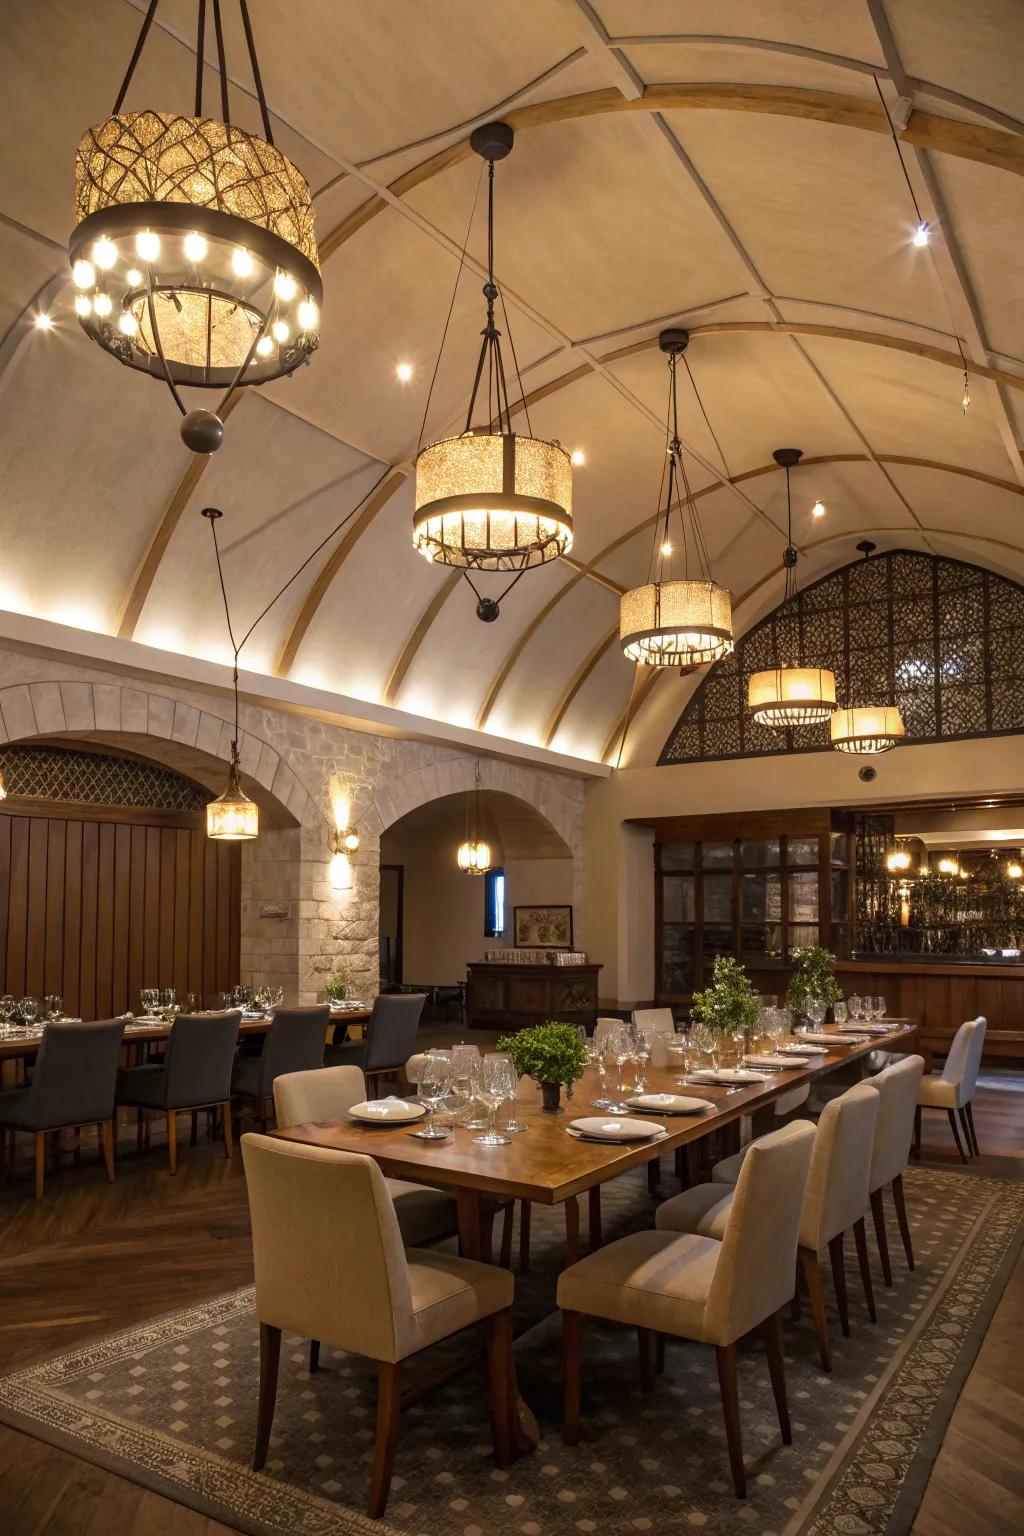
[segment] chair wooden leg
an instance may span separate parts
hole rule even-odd
[[[783,1444],[792,1444],[792,1436],[788,1408],[782,1345],[781,1322],[779,1314],[775,1313],[760,1325],[764,1342]]]
[[[974,1147],[966,1112],[965,1108],[961,1107],[957,1112],[963,1139],[966,1145],[969,1158],[974,1156]]]
[[[798,1254],[808,1292],[811,1311],[819,1344],[820,1355],[823,1370],[830,1372],[832,1368],[825,1307],[825,1302],[820,1269],[817,1253],[811,1248],[799,1247]]]
[[[316,1373],[319,1368],[320,1341],[316,1339],[311,1339],[309,1349],[309,1361],[308,1368],[311,1375]]]
[[[400,1378],[402,1369],[398,1363],[380,1362],[378,1366],[378,1392],[376,1434],[367,1512],[371,1518],[381,1518],[386,1508],[398,1433],[401,1402]]]
[[[102,1153],[109,1182],[115,1182],[115,1161],[114,1120],[101,1122],[98,1128],[102,1146]]]
[[[801,1265],[798,1257],[795,1268],[794,1289],[790,1305],[790,1317],[792,1322],[797,1323],[801,1320],[802,1313],[801,1298]]]
[[[965,1112],[975,1155],[980,1156],[980,1148],[973,1115],[973,1105],[970,1101],[965,1107]]]
[[[481,1204],[480,1221],[480,1249],[479,1258],[481,1262],[489,1265],[492,1261],[492,1240],[495,1209],[493,1202],[484,1200]]]
[[[230,1101],[224,1101],[220,1106],[225,1155],[227,1159],[231,1159],[233,1155],[233,1147],[232,1126]]]
[[[170,1175],[175,1176],[177,1169],[177,1140],[176,1136],[177,1110],[166,1110],[166,1116],[169,1166]]]
[[[877,1315],[874,1300],[872,1279],[867,1247],[866,1225],[863,1217],[854,1224],[854,1235],[860,1274],[870,1322],[877,1323]]]
[[[505,1204],[503,1215],[499,1262],[501,1268],[511,1269],[511,1259],[515,1200],[510,1200]]]
[[[261,1322],[259,1327],[260,1349],[260,1369],[256,1436],[253,1460],[253,1471],[261,1470],[266,1460],[275,1408],[282,1333],[280,1329]]]
[[[653,1158],[647,1164],[647,1180],[648,1192],[652,1194],[656,1193],[660,1182],[660,1158]]]
[[[511,1311],[506,1309],[487,1318],[485,1327],[489,1374],[491,1427],[494,1456],[499,1467],[509,1467],[513,1458],[513,1392]]]
[[[529,1274],[530,1258],[532,1203],[528,1200],[522,1200],[519,1204],[520,1225],[519,1230],[519,1269],[521,1274]]]
[[[35,1197],[37,1201],[43,1199],[45,1179],[46,1133],[38,1130],[35,1134]]]
[[[967,1160],[961,1141],[957,1123],[956,1112],[952,1109],[948,1109],[947,1114],[961,1162],[966,1164]]]
[[[891,1289],[893,1282],[887,1240],[882,1189],[880,1188],[870,1194],[870,1204],[885,1286]]]
[[[830,1240],[828,1245],[834,1286],[842,1333],[845,1338],[850,1336],[845,1270],[843,1233]]]
[[[735,1343],[725,1346],[716,1346],[716,1357],[730,1463],[735,1492],[738,1498],[745,1498],[746,1488],[739,1409],[736,1354]]]
[[[656,1369],[654,1343],[654,1338],[650,1329],[637,1327],[637,1332],[641,1389],[645,1394],[653,1393],[655,1386]]]
[[[921,1151],[922,1108],[919,1104],[915,1109],[913,1138],[912,1147],[912,1152],[915,1159],[920,1159]]]
[[[563,1439],[567,1445],[576,1445],[580,1437],[581,1361],[581,1313],[562,1310],[563,1417]]]
[[[894,1201],[899,1229],[905,1252],[908,1268],[911,1272],[915,1270],[915,1264],[902,1179],[902,1175],[897,1175],[892,1184]]]

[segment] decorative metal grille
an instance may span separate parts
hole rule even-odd
[[[209,791],[173,771],[151,763],[97,753],[43,746],[11,746],[0,749],[0,764],[8,789],[7,809],[17,810],[12,797],[23,796],[65,802],[197,813],[213,798]]]
[[[914,551],[896,550],[853,562],[799,592],[795,605],[777,609],[737,641],[734,653],[711,667],[674,727],[658,760],[661,765],[830,750],[828,724],[788,732],[756,724],[746,706],[749,674],[775,666],[786,654],[835,671],[841,704],[894,702],[903,713],[907,744],[1024,733],[1024,588],[979,566]]]

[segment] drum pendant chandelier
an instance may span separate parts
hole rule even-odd
[[[485,324],[463,432],[423,447],[416,459],[413,544],[427,560],[462,569],[473,586],[469,572],[512,572],[516,581],[526,570],[559,558],[572,548],[572,477],[570,457],[560,444],[533,437],[512,344],[513,362],[528,434],[515,433],[494,303],[500,295],[494,277],[494,164],[512,150],[513,130],[500,121],[477,128],[470,137],[471,146],[488,164],[488,247]],[[480,595],[475,588],[478,617],[487,622],[498,616],[498,601]],[[476,428],[472,423],[486,373],[487,424]]]
[[[664,509],[656,518],[649,582],[624,593],[620,601],[620,643],[627,658],[644,665],[689,669],[718,660],[733,651],[731,593],[713,581],[702,531],[683,461],[678,426],[676,371],[678,359],[688,344],[688,332],[673,327],[659,334],[659,348],[668,356],[670,385],[669,402],[670,435],[667,457],[667,473],[663,473]],[[671,578],[673,548],[670,538],[670,520],[676,493],[684,497],[677,508],[682,536],[682,578]],[[691,551],[701,574],[690,576]]]
[[[181,437],[194,452],[211,453],[220,445],[224,429],[218,413],[205,410],[188,411],[179,391],[181,385],[222,391],[218,412],[235,387],[263,383],[291,372],[318,348],[322,292],[311,199],[306,179],[274,145],[246,1],[238,0],[265,138],[247,133],[231,124],[220,0],[212,4],[220,84],[221,120],[202,116],[206,0],[198,0],[194,116],[149,109],[122,113],[121,108],[152,23],[159,0],[151,0],[111,117],[85,132],[78,147],[75,169],[76,226],[69,243],[76,311],[84,333],[120,362],[165,382],[183,417]]]
[[[784,554],[785,592],[779,615],[782,620],[791,615],[797,632],[795,664],[780,661],[775,668],[753,673],[748,681],[748,704],[754,720],[770,727],[783,729],[822,724],[833,716],[837,707],[835,675],[831,670],[801,665],[799,653],[800,620],[796,602],[797,595],[796,568],[798,554],[793,542],[790,472],[802,456],[802,449],[781,448],[774,451],[773,458],[785,470],[787,505],[787,546]],[[773,624],[778,649],[778,630]]]
[[[858,706],[851,702],[848,706],[837,710],[830,720],[831,745],[838,751],[859,755],[877,755],[893,749],[907,734],[899,708],[894,705],[880,705]],[[872,540],[864,539],[856,546],[867,561],[876,548]],[[847,694],[852,693],[847,677]]]

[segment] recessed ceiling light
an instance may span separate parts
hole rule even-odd
[[[34,319],[35,328],[40,330],[49,331],[53,329],[53,320],[47,312],[41,311],[35,314]]]
[[[570,456],[572,465],[578,467],[584,465],[586,461],[585,451],[578,448],[573,450]]]
[[[825,504],[818,498],[814,503],[812,507],[812,515],[816,518],[820,518],[824,516],[826,512]]]
[[[930,233],[928,223],[922,220],[916,227],[912,238],[913,244],[917,247],[923,247],[928,245]]]
[[[413,365],[408,362],[399,362],[396,366],[395,373],[398,380],[403,383],[409,382],[413,375]]]

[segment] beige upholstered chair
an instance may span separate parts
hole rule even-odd
[[[885,1285],[892,1287],[892,1277],[885,1224],[883,1192],[886,1185],[891,1183],[898,1224],[909,1269],[914,1270],[914,1258],[901,1176],[908,1160],[912,1140],[919,1088],[924,1066],[923,1057],[912,1055],[900,1060],[866,1081],[866,1085],[878,1093],[880,1101],[869,1178],[869,1198]]]
[[[757,1326],[764,1337],[783,1441],[790,1442],[778,1311],[791,1299],[802,1202],[816,1133],[808,1123],[792,1123],[755,1142],[750,1149],[737,1182],[722,1240],[658,1230],[634,1233],[593,1252],[561,1273],[556,1297],[563,1312],[564,1433],[567,1443],[576,1444],[580,1430],[580,1332],[583,1313],[636,1327],[640,1338],[641,1381],[645,1390],[653,1389],[652,1335],[688,1338],[715,1346],[733,1481],[738,1498],[745,1495],[735,1343]]]
[[[642,1009],[632,1010],[632,1020],[636,1025],[652,1033],[661,1033],[670,1034],[674,1033],[675,1025],[673,1013],[670,1007]]]
[[[952,1043],[941,1074],[930,1073],[923,1076],[919,1085],[914,1128],[914,1154],[920,1156],[921,1138],[921,1111],[924,1107],[946,1109],[961,1162],[967,1161],[957,1123],[958,1115],[970,1155],[981,1155],[973,1120],[972,1101],[980,1068],[987,1025],[984,1015],[960,1025]]]
[[[865,1225],[871,1155],[878,1112],[878,1094],[869,1086],[861,1083],[826,1105],[818,1123],[800,1220],[798,1261],[807,1287],[824,1370],[832,1369],[820,1264],[826,1247],[829,1253],[842,1332],[850,1335],[844,1264],[844,1234],[852,1228],[869,1317],[876,1321]],[[715,1165],[712,1183],[694,1187],[665,1202],[655,1214],[658,1230],[687,1232],[723,1239],[734,1196],[725,1186],[734,1185],[755,1141],[738,1154]]]
[[[254,1471],[265,1464],[275,1407],[282,1330],[323,1339],[378,1362],[377,1429],[368,1505],[370,1517],[381,1517],[386,1505],[399,1423],[402,1361],[476,1322],[485,1322],[490,1372],[492,1438],[499,1465],[511,1461],[513,1396],[511,1315],[512,1275],[494,1267],[429,1250],[405,1249],[385,1179],[371,1157],[249,1134],[241,1142],[251,1212],[260,1349],[260,1378]]]

